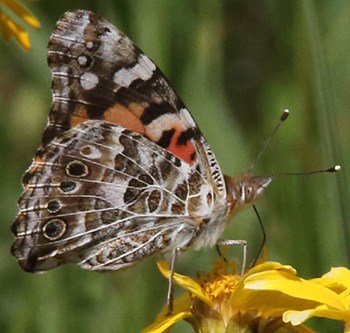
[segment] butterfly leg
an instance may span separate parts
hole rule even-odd
[[[216,250],[219,257],[220,257],[227,263],[228,261],[224,254],[222,253],[219,243],[219,241],[216,245]]]
[[[175,268],[177,255],[180,249],[179,248],[175,248],[172,253],[171,264],[170,270],[170,274],[168,284],[167,300],[168,312],[167,314],[170,315],[172,314],[173,310],[174,290],[173,285],[173,280]]]
[[[227,261],[225,257],[223,257],[221,250],[220,251],[220,246],[228,246],[237,245],[242,246],[243,252],[243,259],[241,271],[241,275],[243,275],[245,273],[247,257],[247,241],[245,240],[227,240],[219,239],[216,245],[217,252],[218,252],[220,256],[224,258],[224,260]]]

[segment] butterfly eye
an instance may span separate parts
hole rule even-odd
[[[45,224],[43,228],[43,236],[52,241],[58,239],[65,233],[66,229],[66,223],[61,219],[52,219]]]
[[[252,199],[253,189],[251,186],[247,186],[245,189],[246,196],[246,200],[249,201]]]
[[[87,166],[83,163],[79,161],[72,161],[68,163],[66,167],[66,173],[70,176],[79,178],[88,175],[89,171]]]

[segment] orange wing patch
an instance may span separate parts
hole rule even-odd
[[[140,119],[141,116],[145,109],[145,106],[135,103],[130,103],[127,107],[119,103],[116,103],[111,107],[106,110],[103,115],[103,120],[119,125],[127,129],[143,134],[145,133],[145,129]]]
[[[150,105],[147,103],[142,104],[133,102],[126,106],[120,103],[116,103],[105,111],[103,114],[102,119],[106,121],[123,127],[127,129],[149,137],[152,141],[157,142],[163,130],[156,125],[158,137],[154,132],[152,133],[153,128],[150,133],[146,133],[146,129],[140,119],[144,111]],[[178,140],[180,136],[184,131],[184,130],[179,123],[174,126],[174,115],[165,115],[162,125],[166,128],[165,124],[169,122],[170,128],[175,130],[166,149],[185,162],[192,165],[195,160],[196,154],[196,150],[192,140],[188,140],[184,143],[179,144]],[[76,108],[70,120],[70,127],[72,128],[80,124],[89,119],[89,116],[87,110],[84,106],[80,105],[76,107]]]
[[[167,149],[169,151],[176,156],[187,163],[191,165],[192,165],[195,160],[196,152],[195,147],[191,140],[187,140],[185,144],[178,144],[178,139],[181,134],[184,131],[180,128],[178,127],[173,129],[175,129],[175,131],[172,137],[169,145]]]

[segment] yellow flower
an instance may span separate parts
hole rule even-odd
[[[165,332],[177,322],[184,319],[191,324],[195,332],[205,333],[238,332],[257,332],[261,333],[272,332],[298,332],[307,333],[314,332],[300,323],[288,322],[284,321],[284,313],[290,310],[302,310],[319,306],[323,300],[327,298],[332,291],[316,283],[306,281],[297,277],[295,270],[291,267],[272,262],[266,262],[258,265],[251,269],[242,276],[236,274],[236,265],[221,259],[214,264],[214,268],[207,274],[201,275],[195,280],[179,274],[174,273],[174,282],[187,290],[182,296],[175,300],[173,314],[169,314],[165,306],[154,323],[145,329],[142,333],[158,333]],[[292,295],[294,291],[289,291],[289,283],[294,283],[298,285],[297,291],[311,287],[311,299],[300,299]],[[158,267],[163,275],[168,278],[170,274],[169,267],[165,261],[159,261]],[[283,292],[286,288],[291,295]],[[315,296],[319,291],[320,299]],[[336,301],[334,305],[339,305]]]
[[[6,42],[14,37],[25,50],[29,50],[31,46],[28,34],[25,30],[7,15],[0,7],[0,32]],[[0,6],[2,5],[6,7],[19,17],[21,18],[28,24],[34,28],[39,28],[40,24],[38,20],[19,2],[16,0],[0,0]]]

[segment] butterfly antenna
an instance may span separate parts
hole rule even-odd
[[[267,238],[266,233],[262,220],[258,211],[255,205],[253,205],[253,208],[258,219],[259,224],[262,232],[263,238],[260,246],[256,256],[252,264],[251,263],[251,267],[254,267],[257,261],[261,255],[262,252],[265,245],[266,241]]]
[[[271,177],[284,176],[295,176],[306,175],[315,174],[328,173],[332,173],[341,171],[341,166],[339,165],[335,165],[331,167],[326,169],[314,170],[302,172],[281,173],[279,173],[271,175]]]
[[[250,174],[255,167],[257,163],[260,159],[266,149],[269,145],[273,137],[279,128],[282,123],[288,118],[289,114],[289,110],[285,109],[282,113],[277,124],[268,137],[264,144],[259,153],[253,162],[250,166],[248,170],[248,174],[249,172]]]
[[[335,165],[331,167],[326,169],[315,170],[303,172],[284,173],[274,174],[269,177],[284,176],[298,176],[315,174],[328,173],[332,173],[341,171],[341,166],[339,165]],[[257,217],[262,233],[263,238],[260,246],[256,256],[252,264],[251,263],[251,267],[254,267],[257,261],[261,255],[266,242],[267,237],[265,229],[262,220],[258,211],[255,205],[253,205],[253,208]]]

